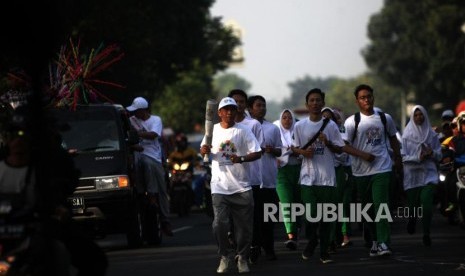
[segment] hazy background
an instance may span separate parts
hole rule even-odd
[[[280,102],[291,93],[287,83],[305,75],[316,77],[322,77],[335,76],[343,78],[353,77],[366,71],[366,66],[359,51],[369,42],[366,33],[369,17],[373,14],[380,11],[383,4],[382,0],[278,0],[217,0],[211,10],[212,15],[222,17],[224,22],[234,20],[243,29],[242,48],[245,59],[244,63],[239,67],[230,68],[226,72],[235,73],[251,83],[252,87],[248,94],[259,94],[270,100]]]

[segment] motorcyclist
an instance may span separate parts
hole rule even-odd
[[[28,234],[30,238],[30,244],[11,266],[10,273],[14,273],[24,261],[30,270],[28,275],[69,275],[71,264],[77,268],[79,275],[104,275],[107,266],[106,257],[99,247],[84,236],[74,227],[69,215],[67,199],[78,183],[79,172],[75,169],[73,161],[66,151],[61,148],[57,132],[46,122],[41,122],[42,127],[41,138],[36,136],[30,109],[24,106],[17,108],[5,124],[2,130],[2,136],[5,143],[5,157],[0,162],[0,194],[2,198],[22,202],[22,212],[28,214],[26,224],[34,226]],[[12,204],[13,208],[18,205]]]
[[[190,207],[194,201],[193,186],[198,178],[194,179],[194,167],[197,161],[197,151],[189,146],[187,137],[182,133],[178,133],[175,138],[175,150],[169,155],[168,160],[168,165],[171,171],[173,172],[171,176],[171,186],[172,198],[175,197],[174,192],[174,187],[175,183],[179,184],[180,183],[186,185],[188,196],[189,199],[187,203],[190,209]],[[189,166],[181,171],[180,168],[176,168],[176,166],[180,166],[186,162]]]
[[[465,166],[465,111],[461,111],[455,119],[457,124],[457,129],[453,136],[448,143],[448,148],[453,151],[454,158],[454,172],[451,173],[449,179],[446,184],[450,191],[448,194],[455,195],[456,193],[456,186],[457,178],[455,173],[455,169],[460,167]],[[451,204],[447,207],[446,211],[453,212],[457,209],[457,201],[455,196],[450,197]]]
[[[175,150],[171,153],[170,154],[168,158],[170,167],[171,168],[174,163],[178,163],[189,162],[191,165],[191,171],[193,166],[192,165],[196,160],[197,155],[197,151],[188,145],[188,140],[184,133],[178,133],[175,138]]]

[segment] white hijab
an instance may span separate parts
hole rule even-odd
[[[296,122],[296,118],[294,114],[291,110],[287,109],[284,109],[281,113],[278,120],[277,120],[273,123],[278,126],[280,130],[281,138],[282,143],[284,148],[290,147],[292,144],[292,139],[294,131],[294,127]],[[292,123],[290,128],[288,129],[284,128],[281,122],[282,117],[283,115],[286,111],[289,112],[292,118]]]
[[[430,140],[435,134],[432,129],[426,109],[420,105],[414,106],[410,115],[410,119],[403,133],[402,138],[412,141],[420,145]],[[415,124],[414,119],[414,114],[417,109],[421,111],[423,115],[424,119],[423,123],[420,125]]]
[[[295,115],[292,111],[288,109],[284,109],[281,113],[278,120],[277,120],[273,123],[278,126],[280,130],[282,145],[283,143],[282,154],[278,159],[280,161],[279,166],[282,167],[286,165],[288,163],[291,152],[290,148],[292,144],[295,122],[296,124],[296,119]],[[288,129],[284,128],[281,122],[282,117],[283,115],[286,111],[289,112],[292,118],[292,123],[290,128]]]

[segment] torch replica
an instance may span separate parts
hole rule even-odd
[[[205,121],[205,144],[210,146],[212,142],[212,138],[213,128],[214,124],[218,121],[217,110],[218,106],[218,102],[215,100],[209,99],[206,104]],[[204,157],[204,163],[209,163],[209,156],[207,153]]]

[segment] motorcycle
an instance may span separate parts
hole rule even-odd
[[[172,161],[169,179],[170,181],[170,192],[171,206],[172,210],[180,216],[180,217],[189,215],[190,209],[194,202],[194,193],[192,189],[192,181],[193,177],[192,170],[192,166],[191,162],[187,161]]]
[[[440,204],[440,212],[446,217],[447,217],[450,224],[455,224],[456,210],[455,202],[456,192],[455,184],[456,180],[455,175],[455,170],[454,153],[450,148],[442,147],[442,158],[439,163],[439,167],[438,169],[439,175],[438,196],[439,196],[438,200]]]
[[[462,226],[465,222],[465,162],[462,162],[465,158],[461,157],[456,159],[456,163],[461,164],[460,166],[457,166],[456,171],[457,183],[456,181],[457,191],[457,199],[458,211],[459,219],[462,224]]]

